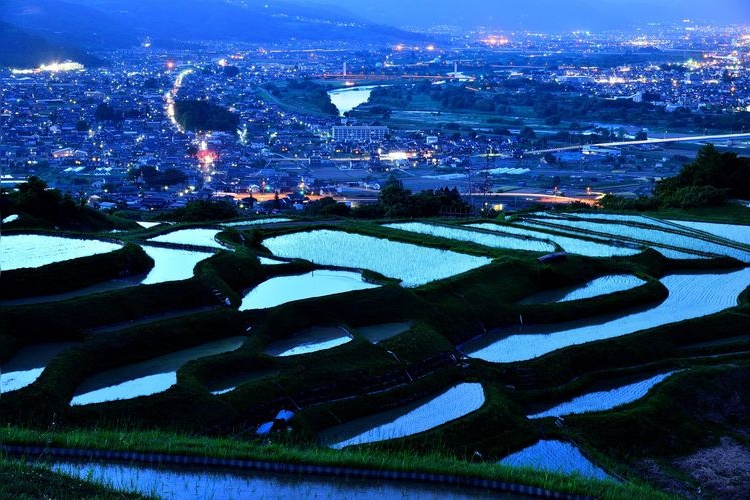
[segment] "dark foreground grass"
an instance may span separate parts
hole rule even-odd
[[[503,467],[493,463],[471,463],[453,458],[448,454],[433,453],[428,455],[416,456],[409,450],[391,451],[374,451],[366,448],[340,451],[321,448],[303,448],[282,444],[261,444],[230,438],[212,439],[153,431],[130,432],[124,431],[101,431],[78,430],[62,432],[40,432],[28,429],[7,426],[0,428],[0,442],[7,444],[23,444],[32,445],[43,443],[47,446],[56,447],[165,453],[186,455],[271,461],[299,464],[317,464],[365,469],[414,471],[503,480],[546,488],[559,492],[582,494],[606,499],[663,498],[668,497],[643,484],[605,482],[536,471]]]
[[[64,474],[56,473],[41,465],[29,464],[21,461],[11,460],[0,457],[0,498],[39,499],[46,499],[82,498],[108,500],[127,499],[141,499],[150,498],[139,494],[117,490],[95,483],[72,478]]]

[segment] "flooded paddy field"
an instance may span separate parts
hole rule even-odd
[[[359,273],[344,271],[319,270],[300,275],[276,277],[261,283],[246,294],[243,298],[240,310],[247,310],[271,308],[285,303],[314,297],[318,297],[343,293],[351,291],[376,288],[379,286],[364,281]]]
[[[23,268],[35,268],[50,264],[114,251],[123,248],[121,244],[101,240],[30,234],[20,234],[18,235],[4,235],[0,249],[0,268],[5,271]]]
[[[0,411],[8,415],[64,415],[74,425],[115,428],[124,417],[140,428],[159,429],[170,411],[174,432],[241,436],[221,445],[225,451],[257,446],[271,453],[312,453],[300,462],[320,460],[314,453],[359,453],[383,461],[407,452],[417,465],[433,454],[463,464],[482,464],[509,478],[500,464],[596,479],[616,477],[628,463],[614,451],[595,438],[608,422],[628,418],[664,408],[685,376],[739,369],[748,359],[744,353],[750,321],[744,293],[750,284],[750,271],[727,260],[711,259],[719,255],[743,256],[741,230],[731,245],[732,229],[630,216],[537,214],[530,225],[445,221],[377,222],[316,225],[315,221],[281,224],[294,219],[255,219],[230,223],[234,253],[217,242],[218,227],[179,229],[144,242],[143,231],[117,233],[124,242],[139,244],[156,264],[133,285],[96,300],[98,317],[80,306],[94,287],[55,306],[46,303],[2,304],[0,314],[22,325],[50,325],[38,338],[79,338],[75,361],[63,352],[72,345],[38,341],[25,348],[21,325],[0,333],[0,347],[8,346],[14,356],[0,354]],[[310,494],[389,495],[403,491],[388,483],[339,490],[318,479],[291,485],[266,475],[252,479],[219,472],[209,475],[126,466],[63,464],[72,474],[131,481],[128,486],[180,497],[186,484],[208,495],[260,494],[309,488]],[[112,361],[97,374],[64,380],[74,362],[94,363],[100,356]],[[669,293],[662,303],[634,301],[659,279]],[[577,320],[545,324],[524,323],[531,305],[543,321],[546,304],[557,317]],[[263,437],[254,436],[259,425],[287,413],[292,414]],[[535,484],[564,486],[545,472],[522,476]],[[562,249],[569,255],[559,262],[539,263],[538,255]],[[68,383],[74,398],[45,398],[60,383]],[[131,301],[142,296],[155,303],[170,297],[172,310]],[[119,353],[142,362],[118,366]],[[680,261],[669,261],[646,249],[650,246]],[[92,335],[89,324],[102,325],[108,333]],[[605,348],[629,337],[627,348]],[[641,368],[640,352],[655,366]],[[576,365],[565,365],[568,353],[575,353]],[[117,312],[117,321],[107,322],[107,311]],[[147,484],[161,473],[162,485]],[[60,307],[79,312],[66,317]]]

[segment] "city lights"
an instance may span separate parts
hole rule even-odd
[[[85,70],[85,67],[79,63],[70,61],[62,62],[61,63],[55,62],[48,64],[43,64],[35,69],[13,69],[10,71],[14,74],[31,74],[47,72],[48,73],[79,71]]]

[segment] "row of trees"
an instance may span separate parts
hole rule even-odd
[[[734,152],[721,152],[712,145],[707,145],[701,148],[695,160],[683,166],[679,174],[674,177],[665,179],[658,183],[652,197],[641,197],[634,199],[628,199],[612,195],[605,196],[599,203],[605,208],[615,210],[653,210],[661,208],[690,208],[722,205],[729,198],[750,199],[750,158],[740,157]]]
[[[175,168],[168,168],[162,171],[153,166],[143,166],[130,169],[127,174],[127,179],[134,182],[141,182],[148,187],[156,188],[186,183],[187,177],[182,170]]]
[[[0,199],[0,213],[21,215],[21,220],[25,222],[26,227],[55,227],[64,229],[83,230],[99,230],[110,229],[115,226],[106,216],[86,206],[84,202],[75,200],[69,195],[64,195],[56,189],[48,189],[47,183],[35,176],[30,176],[27,182],[19,185],[17,191],[9,192],[2,192]]]
[[[263,87],[273,96],[283,100],[296,101],[302,101],[321,112],[326,114],[338,116],[339,111],[331,101],[330,97],[327,92],[330,89],[325,86],[318,84],[311,80],[307,79],[294,79],[286,81],[286,87],[280,87],[272,83],[267,83]]]
[[[172,211],[159,216],[163,220],[167,220],[181,222],[225,221],[237,218],[239,213],[236,206],[231,202],[219,200],[193,200],[184,207]]]
[[[239,125],[240,117],[222,107],[210,103],[206,101],[196,100],[183,100],[174,102],[175,119],[185,130],[194,131],[235,131]]]
[[[379,218],[432,217],[448,213],[455,214],[465,214],[470,212],[470,208],[462,199],[457,189],[441,188],[434,190],[427,190],[414,194],[411,190],[405,189],[399,180],[392,175],[380,191],[378,203],[370,205],[363,205],[355,209],[338,203],[331,198],[324,198],[307,206],[305,211],[306,215],[317,215],[326,216],[330,215],[349,216],[360,218]]]

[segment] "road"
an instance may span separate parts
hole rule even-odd
[[[599,147],[603,148],[639,145],[658,144],[681,142],[698,142],[716,140],[750,139],[750,133],[740,133],[738,134],[725,134],[711,135],[689,136],[676,137],[659,139],[650,139],[638,141],[624,141],[600,143],[585,145],[566,146],[564,147],[527,151],[523,154],[541,154],[572,150],[579,150],[586,146],[591,147]]]

